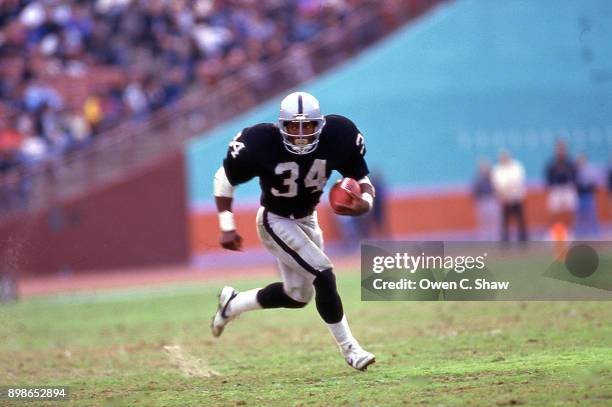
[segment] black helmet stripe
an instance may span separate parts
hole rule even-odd
[[[298,114],[303,114],[303,107],[302,94],[298,95]]]

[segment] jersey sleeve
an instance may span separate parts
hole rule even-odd
[[[226,156],[223,162],[226,175],[230,183],[235,186],[246,182],[258,175],[258,166],[255,159],[254,146],[249,142],[248,129],[244,129],[234,137],[229,144]]]
[[[346,121],[343,133],[343,154],[345,158],[338,170],[343,177],[349,177],[357,180],[361,179],[369,174],[369,170],[364,157],[366,152],[365,140],[363,135],[352,121],[345,119]]]

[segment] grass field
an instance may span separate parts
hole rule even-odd
[[[210,336],[208,323],[215,306],[219,283],[113,291],[104,294],[48,297],[0,307],[0,385],[69,385],[70,401],[55,404],[64,405],[287,405],[291,406],[330,405],[500,405],[612,405],[612,315],[609,302],[475,302],[447,303],[403,302],[360,302],[358,273],[340,273],[338,281],[352,329],[365,348],[377,354],[377,362],[365,374],[348,368],[311,303],[306,309],[259,311],[245,315],[229,325],[223,337],[216,341]],[[267,280],[243,280],[231,282],[239,289],[263,285]],[[25,405],[20,401],[11,403],[0,399],[0,405]],[[211,369],[220,375],[208,377]]]

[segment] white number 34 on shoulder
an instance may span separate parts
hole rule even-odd
[[[236,158],[236,157],[239,153],[245,146],[246,145],[242,142],[238,141],[242,133],[243,132],[239,132],[232,140],[229,144],[229,146],[232,150],[230,154],[231,154],[232,158]]]
[[[364,155],[365,149],[365,141],[364,136],[360,133],[358,133],[356,139],[356,146],[360,147],[360,154],[363,155]]]

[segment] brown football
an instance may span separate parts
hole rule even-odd
[[[357,181],[351,178],[344,178],[336,182],[331,189],[329,195],[329,201],[332,208],[336,211],[338,210],[337,204],[350,205],[354,198],[350,193],[351,192],[359,194],[361,189]]]

